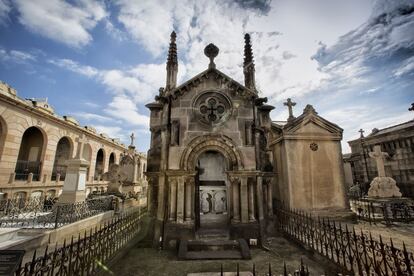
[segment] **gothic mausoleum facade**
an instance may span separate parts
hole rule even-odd
[[[220,50],[211,43],[203,51],[210,61],[207,69],[184,83],[177,85],[178,63],[177,59],[176,36],[173,31],[168,54],[166,86],[161,88],[154,102],[147,104],[151,112],[150,126],[151,134],[151,144],[148,154],[149,210],[154,219],[154,242],[169,246],[179,239],[196,239],[200,231],[207,229],[225,229],[232,238],[261,239],[271,229],[274,220],[273,205],[275,201],[282,201],[291,207],[309,210],[346,209],[341,149],[342,129],[319,116],[312,106],[308,105],[298,118],[294,117],[292,111],[293,102],[289,99],[287,103],[290,113],[289,119],[283,124],[272,123],[270,112],[275,108],[267,103],[267,99],[259,97],[255,84],[255,68],[249,34],[245,36],[244,71],[244,86],[217,69],[214,60]]]

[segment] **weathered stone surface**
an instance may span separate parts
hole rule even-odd
[[[374,178],[370,185],[370,187],[368,193],[368,197],[390,198],[391,197],[401,197],[402,195],[399,189],[396,184],[396,181],[390,177],[378,177]]]

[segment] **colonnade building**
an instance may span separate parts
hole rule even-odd
[[[65,162],[76,155],[79,137],[83,137],[87,140],[82,153],[82,157],[89,162],[86,185],[86,193],[97,192],[105,192],[108,183],[102,180],[103,174],[108,171],[111,164],[118,164],[123,154],[127,151],[127,147],[117,139],[111,138],[106,134],[98,133],[92,126],[81,126],[75,118],[68,116],[59,117],[45,99],[23,99],[17,96],[17,91],[4,82],[0,82],[0,190],[3,198],[27,198],[37,196],[48,196],[52,197],[59,196],[62,190],[66,172]],[[143,173],[146,169],[146,158],[144,154],[137,153],[139,159],[137,181],[146,179]]]

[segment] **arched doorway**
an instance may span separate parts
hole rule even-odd
[[[115,164],[115,154],[112,152],[110,155],[108,165],[108,172],[112,164]]]
[[[104,153],[103,149],[99,149],[97,153],[96,161],[95,166],[94,180],[100,180],[102,175],[103,175],[104,171]]]
[[[67,167],[65,163],[71,156],[72,148],[70,141],[67,137],[62,137],[59,141],[57,145],[54,163],[52,174],[52,180],[64,180],[66,175],[66,169]],[[60,175],[60,179],[56,179],[58,174]]]
[[[16,165],[15,171],[16,175],[16,180],[27,180],[30,173],[32,173],[34,181],[40,181],[42,155],[44,142],[44,138],[42,132],[36,127],[30,127],[24,132],[21,143],[18,158]]]
[[[213,150],[207,150],[199,155],[197,159],[197,164],[196,168],[197,172],[196,179],[195,210],[196,216],[196,225],[201,228],[223,228],[227,227],[229,219],[228,212],[229,207],[228,202],[229,202],[227,190],[227,177],[226,172],[228,169],[227,161],[224,155],[217,151]]]

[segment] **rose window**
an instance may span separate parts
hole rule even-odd
[[[200,112],[206,121],[212,122],[213,123],[221,119],[225,112],[225,106],[216,99],[211,97],[212,98],[208,98],[205,102],[200,105]]]
[[[231,105],[228,99],[223,95],[219,93],[209,92],[203,94],[195,101],[194,106],[197,111],[199,120],[207,124],[211,125],[215,125],[225,121],[231,112]]]

